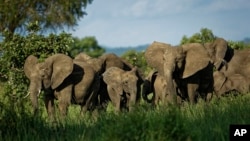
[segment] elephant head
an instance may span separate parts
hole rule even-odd
[[[115,106],[117,111],[119,111],[120,105],[122,100],[125,99],[127,105],[130,111],[131,111],[132,107],[136,102],[137,98],[137,90],[138,92],[137,84],[138,78],[136,74],[137,68],[133,68],[133,69],[129,71],[125,71],[119,68],[115,67],[110,67],[110,68],[106,70],[103,74],[103,79],[107,86],[108,91],[111,101],[116,104]]]
[[[50,89],[54,90],[59,87],[68,76],[72,73],[73,69],[73,60],[69,57],[63,54],[56,54],[49,57],[43,62],[39,63],[37,57],[31,55],[26,58],[24,66],[24,70],[25,74],[30,81],[28,92],[30,96],[34,109],[35,114],[38,108],[38,96],[41,90],[44,89]]]
[[[146,49],[145,54],[145,58],[147,62],[148,65],[154,68],[161,74],[165,73],[164,72],[163,67],[163,55],[168,48],[169,50],[171,46],[172,45],[163,43],[155,41]]]

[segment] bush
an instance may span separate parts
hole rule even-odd
[[[23,69],[24,64],[25,60],[29,55],[33,55],[39,58],[41,62],[45,58],[53,54],[57,53],[61,53],[68,54],[69,46],[73,41],[70,34],[62,33],[58,35],[52,34],[46,36],[37,34],[38,30],[39,30],[38,23],[33,23],[28,25],[29,34],[26,36],[22,36],[18,34],[12,34],[8,32],[4,32],[4,40],[0,44],[1,49],[0,64],[1,65],[0,72],[1,83],[0,100],[0,125],[4,125],[9,122],[8,126],[16,126],[15,122],[16,123],[19,117],[17,116],[20,114],[27,115],[27,99],[22,98],[27,94],[28,80],[24,74]]]

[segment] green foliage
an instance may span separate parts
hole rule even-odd
[[[31,54],[38,57],[38,58],[43,59],[52,54],[59,53],[61,53],[68,54],[69,48],[69,46],[73,41],[70,34],[62,33],[58,35],[52,34],[48,35],[48,37],[43,36],[45,35],[40,35],[36,34],[37,30],[39,30],[39,28],[38,23],[32,23],[31,25],[30,23],[28,28],[30,32],[31,33],[26,36],[22,36],[18,34],[14,34],[13,37],[10,32],[6,31],[4,34],[6,38],[4,40],[1,44],[1,51],[2,55],[0,59],[0,63],[2,67],[0,69],[0,73],[2,77],[5,76],[9,81],[11,74],[11,73],[15,74],[22,71],[25,59]],[[10,74],[6,76],[7,72],[8,73]],[[21,82],[17,82],[17,84],[20,83]]]
[[[228,45],[232,48],[237,50],[241,50],[242,49],[247,48],[247,45],[245,44],[241,41],[242,42],[238,41],[230,41],[232,40],[228,41]]]
[[[25,60],[29,55],[33,55],[37,57],[42,61],[45,58],[51,55],[51,54],[60,53],[68,54],[70,44],[72,44],[73,40],[70,34],[62,33],[58,35],[52,34],[47,36],[39,35],[36,32],[40,29],[37,22],[31,24],[29,24],[28,28],[30,32],[27,36],[22,36],[18,34],[13,34],[8,31],[4,32],[4,40],[0,44],[1,55],[0,60],[0,64],[1,66],[0,71],[1,85],[0,108],[2,113],[0,113],[0,125],[2,121],[3,122],[8,123],[13,121],[15,126],[17,115],[12,113],[14,115],[7,118],[4,116],[9,116],[7,115],[12,114],[8,111],[20,113],[24,113],[27,109],[27,103],[28,98],[24,99],[23,97],[27,94],[28,80],[24,74],[23,69],[24,64]],[[15,107],[18,107],[18,110],[15,110]],[[6,119],[2,120],[1,119]]]
[[[24,31],[26,27],[25,24],[30,22],[39,21],[39,25],[44,29],[42,30],[54,29],[54,30],[62,28],[66,26],[71,27],[77,24],[77,20],[78,20],[87,14],[84,10],[88,4],[92,3],[92,0],[76,0],[72,1],[66,0],[47,1],[35,0],[24,0],[12,1],[0,0],[0,34],[6,29],[11,33]]]
[[[200,31],[200,33],[196,33],[194,34],[190,37],[188,38],[185,34],[183,37],[180,43],[182,45],[188,43],[200,43],[204,44],[205,43],[214,41],[217,37],[213,34],[212,30],[206,28],[202,28]],[[234,41],[231,40],[227,41],[229,46],[234,49],[237,49],[238,50],[250,47],[250,46],[242,41]]]
[[[128,50],[128,51],[121,55],[121,57],[125,59],[130,63],[135,66],[139,67],[142,70],[147,73],[148,72],[152,69],[147,65],[147,63],[145,59],[144,52],[138,52],[134,50]]]
[[[84,52],[88,54],[89,56],[94,57],[98,57],[102,55],[105,51],[105,49],[101,47],[98,43],[98,42],[95,37],[91,36],[86,37],[81,39],[74,37],[76,38],[72,38],[74,39],[74,43],[72,45],[70,49],[70,55],[73,57],[80,53],[80,52]]]
[[[196,33],[194,34],[190,37],[188,38],[185,34],[183,37],[181,41],[180,42],[181,45],[188,43],[200,43],[204,44],[205,43],[215,41],[213,40],[217,37],[213,34],[212,30],[205,28],[201,28],[200,33]]]

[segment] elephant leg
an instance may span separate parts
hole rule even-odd
[[[153,106],[157,106],[155,105],[159,104],[159,98],[158,93],[154,92],[153,91],[153,95],[152,99],[153,103],[152,102]]]
[[[211,92],[209,92],[206,97],[206,102],[210,102],[213,96],[213,93]]]
[[[61,116],[64,117],[67,115],[68,106],[70,105],[71,101],[72,89],[72,85],[70,85],[65,88],[59,91],[57,91],[58,95],[58,105],[60,112]]]
[[[50,121],[53,122],[54,122],[55,118],[54,120],[54,112],[55,114],[54,107],[54,96],[53,95],[49,93],[45,93],[45,95],[44,99],[45,105],[48,115]]]
[[[196,102],[196,97],[198,90],[199,85],[198,84],[188,83],[187,85],[187,89],[189,100],[190,103],[193,104]]]
[[[83,115],[88,111],[86,110],[88,110],[86,105],[82,104],[84,105],[81,105],[81,109],[80,114]]]

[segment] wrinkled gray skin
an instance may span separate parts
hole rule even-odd
[[[225,57],[227,52],[229,48],[227,41],[222,38],[218,38],[213,42],[209,43],[205,43],[204,47],[205,47],[208,52],[210,57],[211,57],[211,60],[214,65],[216,70],[220,70],[222,66],[227,66],[227,61]]]
[[[227,60],[227,65],[222,67],[221,68],[219,71],[225,73],[223,74],[227,77],[231,77],[229,76],[236,74],[240,74],[245,77],[249,78],[250,66],[250,59],[249,55],[250,53],[250,49],[237,50],[229,49],[225,57],[226,62]]]
[[[157,71],[153,70],[154,71],[151,71],[145,79],[143,84],[142,95],[143,99],[150,103],[152,103],[154,106],[159,104],[161,100],[162,104],[166,103],[170,103],[170,99],[169,95],[164,92],[164,90],[167,86],[166,80],[165,82],[163,75],[162,77]],[[151,93],[153,93],[153,95],[152,99],[149,99],[148,96]],[[177,103],[180,104],[181,102],[181,101],[180,97],[176,96],[178,97]]]
[[[249,55],[250,53],[250,49],[235,50],[229,47],[225,41],[222,40],[218,43],[221,45],[217,50],[217,52],[219,52],[217,56],[221,56],[216,60],[222,60],[220,65],[217,70],[223,74],[228,81],[225,81],[228,83],[225,83],[221,90],[220,88],[219,95],[223,93],[229,89],[236,89],[236,91],[242,92],[246,92],[248,89],[248,80],[250,80],[249,74],[250,70],[250,59]],[[215,79],[214,82],[215,84],[222,83],[220,82],[221,80],[219,79]],[[243,81],[242,86],[238,86],[239,82],[239,81]],[[211,49],[215,46],[210,46]],[[218,76],[218,73],[213,74]],[[218,91],[218,87],[217,90],[215,91]],[[214,51],[209,51],[212,52]],[[219,62],[221,61],[216,61]]]
[[[137,87],[138,79],[137,75],[136,74],[136,68],[133,68],[133,69],[129,71],[125,71],[119,68],[115,67],[109,67],[103,74],[102,73],[104,82],[107,84],[107,90],[110,98],[115,107],[115,111],[119,112],[121,109],[122,108],[128,108],[130,112],[131,110],[132,112],[133,107],[136,103],[138,100],[138,95],[140,95],[139,91],[137,90],[141,88],[139,87]]]
[[[101,78],[100,87],[98,94],[99,96],[99,101],[98,101],[101,106],[101,108],[105,108],[107,104],[110,100],[110,98],[107,91],[107,86],[104,82],[102,78],[102,74],[108,69],[112,67],[116,67],[126,71],[128,71],[132,70],[133,66],[125,60],[112,53],[105,54],[97,58],[93,58],[89,56],[85,53],[80,53],[74,58],[78,60],[84,61],[91,65]],[[138,69],[136,70],[136,74],[138,78],[137,87],[140,87],[144,80],[142,72]],[[140,93],[141,91],[141,89],[137,89],[137,92]],[[140,97],[140,95],[136,95],[139,96],[135,99],[139,99]]]
[[[93,99],[97,96],[97,90],[99,86],[99,80],[97,76],[96,78],[95,72],[90,66],[90,65],[84,62],[80,62],[72,59],[66,55],[62,54],[56,54],[49,57],[43,62],[39,63],[37,58],[32,55],[28,56],[25,62],[24,67],[25,76],[26,75],[30,81],[29,90],[30,97],[34,110],[34,114],[36,114],[38,109],[38,97],[41,90],[45,90],[45,104],[50,120],[54,121],[54,99],[58,99],[58,105],[61,115],[66,116],[68,107],[72,103],[79,104],[82,108],[81,112],[94,108],[92,103]]]
[[[230,76],[226,77],[222,72],[216,71],[213,73],[214,81],[214,88],[215,94],[219,97],[226,94],[227,93],[232,91],[236,91],[240,93],[244,94],[250,91],[250,82],[249,78],[245,77],[240,74],[234,74]]]
[[[199,93],[206,99],[210,100],[212,95],[213,84],[213,68],[212,61],[207,51],[202,44],[194,43],[174,47],[168,44],[163,43],[155,41],[149,46],[145,52],[145,58],[149,66],[155,68],[159,73],[159,74],[163,76],[166,82],[167,86],[164,93],[169,95],[171,103],[177,104],[177,88],[180,89],[181,96],[184,100],[188,99],[191,103],[195,103]]]

